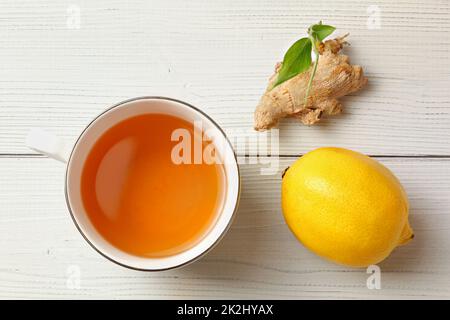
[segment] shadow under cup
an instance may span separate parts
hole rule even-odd
[[[219,126],[205,114],[191,105],[174,99],[159,97],[143,97],[122,102],[110,108],[101,114],[89,124],[79,137],[73,149],[67,166],[65,188],[67,204],[73,220],[81,234],[95,250],[110,260],[120,265],[137,270],[153,271],[164,270],[181,266],[194,261],[213,247],[225,233],[230,225],[238,204],[240,189],[240,181],[238,165],[232,146]],[[203,132],[207,133],[209,139],[214,143],[215,149],[222,161],[224,172],[224,198],[214,223],[204,235],[191,247],[177,254],[159,257],[146,257],[131,254],[119,249],[106,240],[98,231],[93,224],[83,204],[81,185],[83,168],[90,151],[105,132],[117,124],[127,119],[144,114],[163,114],[173,116],[184,120],[190,123],[201,122]]]

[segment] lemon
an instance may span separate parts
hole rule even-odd
[[[293,234],[310,250],[323,257],[340,264],[357,267],[363,267],[381,262],[398,246],[406,243],[414,237],[408,221],[408,202],[406,193],[397,178],[383,165],[371,158],[357,152],[340,148],[328,147],[314,150],[301,157],[286,171],[282,180],[282,208],[285,219]]]

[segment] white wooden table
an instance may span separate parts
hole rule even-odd
[[[123,1],[119,0],[23,1],[3,0],[0,4],[0,298],[450,298],[450,3],[446,0],[359,1],[242,0],[238,1],[200,0]],[[381,290],[368,290],[366,270],[341,267],[325,261],[308,251],[296,241],[283,222],[279,201],[280,174],[265,176],[259,174],[260,164],[242,164],[243,191],[240,208],[229,233],[213,251],[201,260],[182,269],[158,273],[143,273],[116,266],[93,251],[78,233],[69,217],[63,194],[64,166],[26,148],[23,141],[29,127],[44,127],[72,142],[93,117],[115,102],[141,95],[165,95],[182,98],[200,107],[227,129],[251,131],[253,111],[274,65],[292,42],[303,36],[308,25],[320,20],[338,27],[338,33],[350,32],[351,47],[346,50],[353,62],[363,65],[370,83],[364,91],[344,99],[345,113],[313,127],[304,127],[292,121],[284,121],[280,128],[281,169],[287,166],[298,156],[316,147],[328,145],[347,147],[374,156],[397,174],[407,190],[411,205],[411,222],[417,236],[411,244],[397,250],[381,265]]]

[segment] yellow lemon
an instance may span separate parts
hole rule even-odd
[[[405,244],[414,237],[408,221],[408,202],[406,194],[397,178],[383,165],[371,158],[357,152],[340,148],[327,147],[314,150],[301,157],[285,172],[282,182],[282,208],[286,222],[294,234],[306,247],[325,258],[344,265],[362,267],[378,263],[383,260],[399,245]]]

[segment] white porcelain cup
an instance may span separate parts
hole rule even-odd
[[[225,134],[215,122],[203,112],[193,106],[178,100],[162,97],[141,97],[122,102],[111,107],[98,116],[85,128],[72,148],[68,147],[60,138],[51,135],[40,129],[32,129],[27,138],[27,145],[33,149],[56,159],[67,163],[65,183],[65,192],[67,205],[72,218],[76,226],[82,235],[91,246],[103,256],[118,264],[129,268],[146,271],[160,271],[183,266],[196,260],[210,250],[223,236],[229,227],[238,205],[240,190],[240,180],[238,164],[232,147]],[[83,205],[80,184],[83,166],[89,152],[95,143],[103,133],[116,124],[130,117],[150,113],[160,113],[175,116],[190,122],[201,121],[204,130],[216,145],[223,162],[226,178],[225,191],[225,197],[214,224],[203,238],[192,247],[180,253],[171,256],[151,258],[136,256],[120,250],[105,240],[92,224]]]

